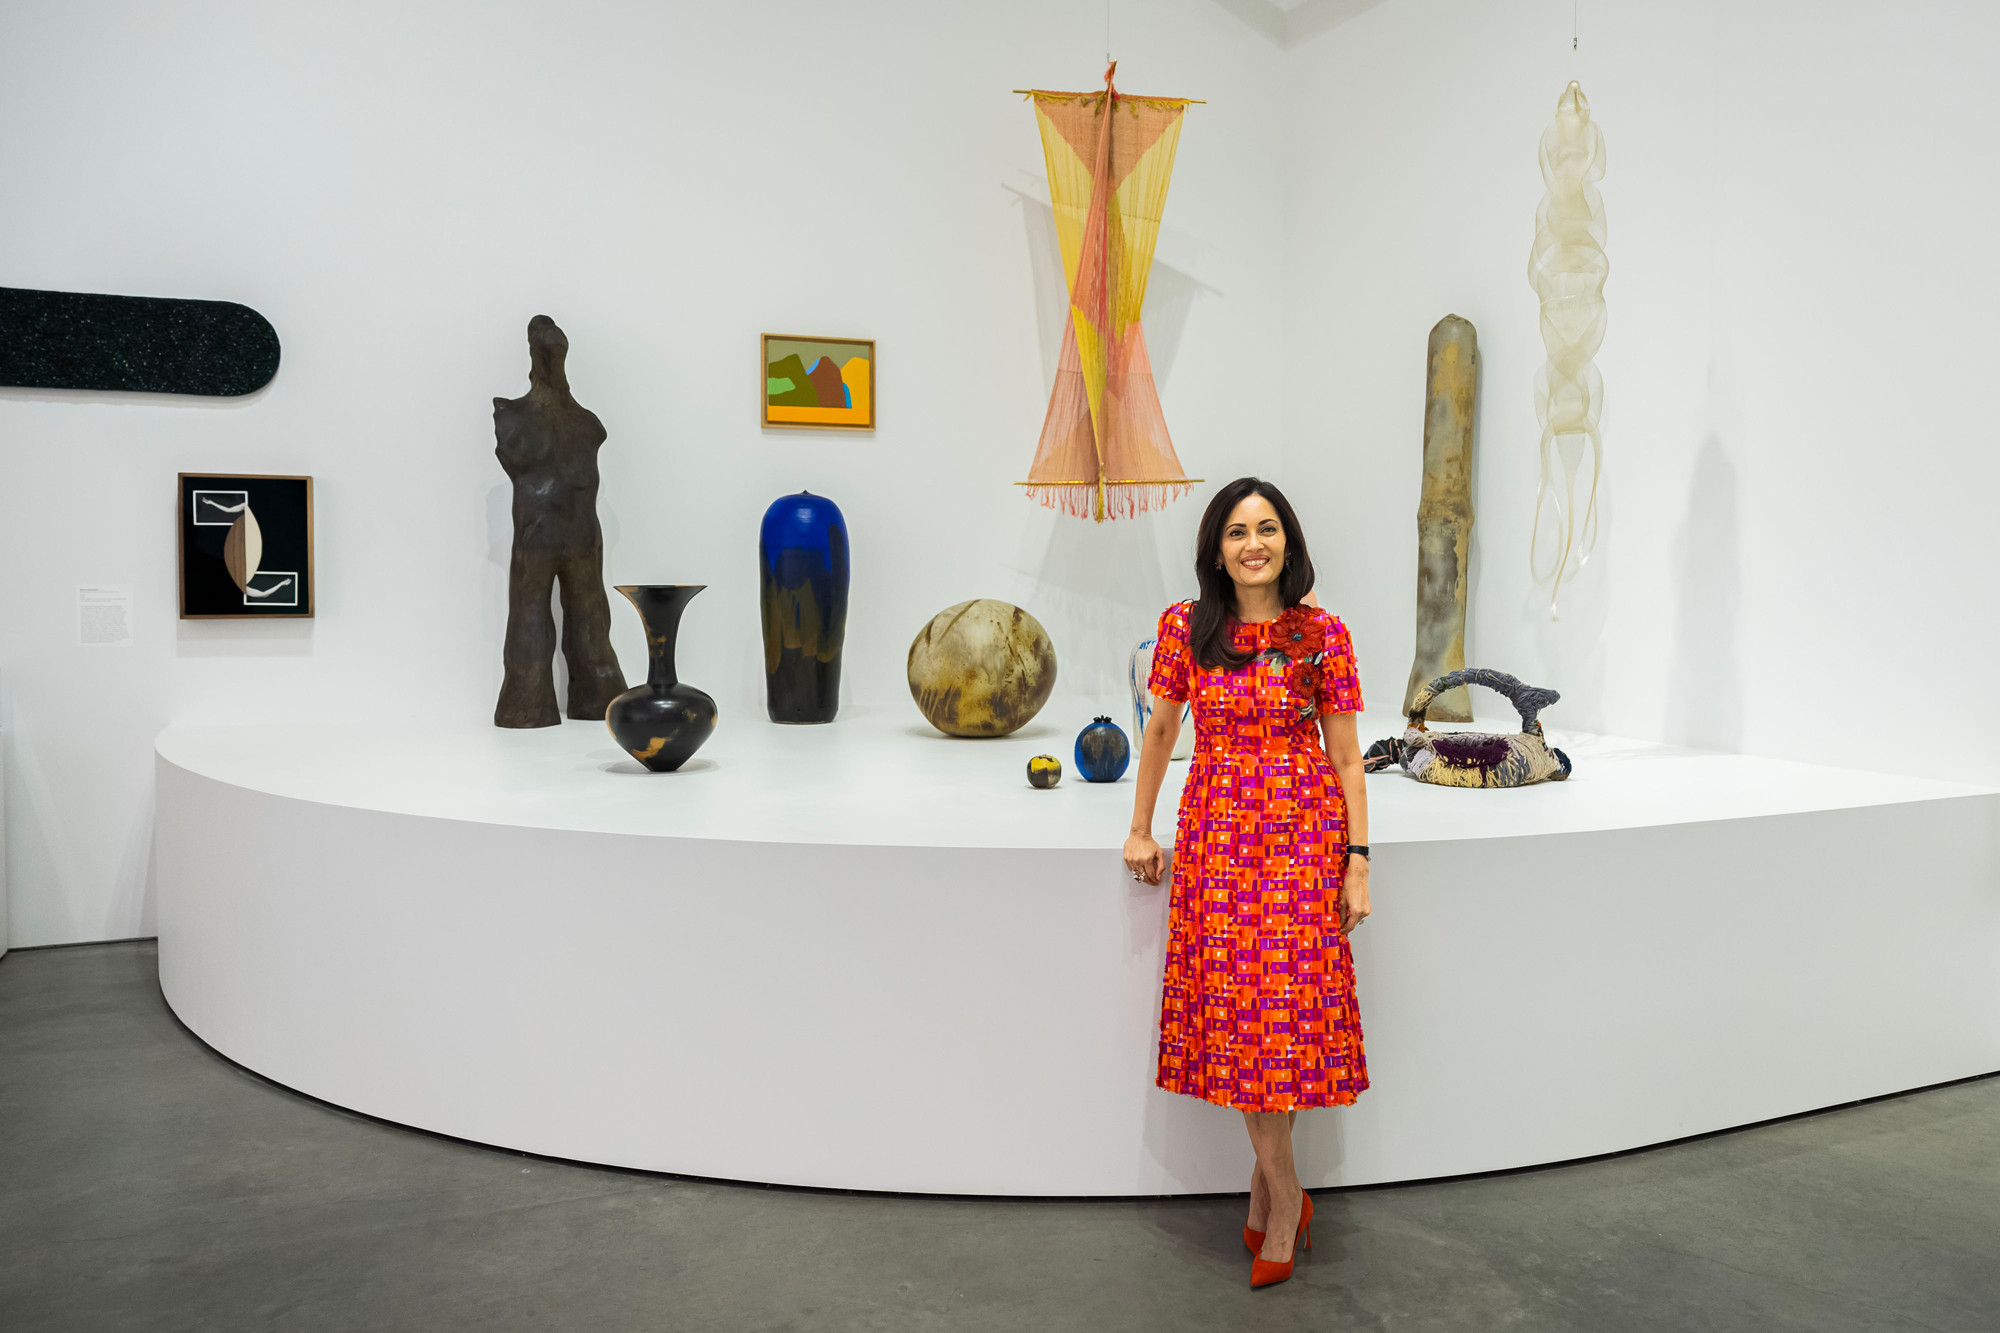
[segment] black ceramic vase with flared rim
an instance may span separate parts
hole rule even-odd
[[[713,733],[717,717],[717,705],[708,694],[679,680],[674,657],[683,609],[707,585],[618,585],[616,589],[636,607],[646,630],[649,659],[648,681],[614,698],[606,712],[607,727],[622,748],[649,769],[662,772],[678,770]]]

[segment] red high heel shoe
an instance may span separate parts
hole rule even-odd
[[[1287,1281],[1293,1274],[1294,1259],[1282,1263],[1253,1258],[1252,1277],[1252,1289]],[[1310,1224],[1313,1214],[1312,1196],[1307,1192],[1303,1199],[1299,1228],[1294,1247],[1294,1258],[1299,1248],[1311,1250]],[[1246,1226],[1246,1239],[1250,1233]]]
[[[1245,1225],[1243,1229],[1243,1239],[1246,1247],[1254,1256],[1261,1250],[1266,1233],[1262,1231],[1255,1230]]]

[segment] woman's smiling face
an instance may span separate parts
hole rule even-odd
[[[1221,556],[1225,571],[1238,587],[1251,588],[1277,583],[1283,568],[1286,550],[1286,534],[1275,507],[1264,496],[1252,494],[1236,505],[1224,525],[1221,540]]]

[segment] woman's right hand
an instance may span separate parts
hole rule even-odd
[[[1125,865],[1135,878],[1147,884],[1158,885],[1161,881],[1165,866],[1164,852],[1149,832],[1134,832],[1128,835],[1123,851]]]

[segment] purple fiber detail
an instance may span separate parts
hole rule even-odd
[[[1466,733],[1462,734],[1438,734],[1432,741],[1432,747],[1440,758],[1453,763],[1474,765],[1483,770],[1490,770],[1505,762],[1509,755],[1509,746],[1506,737]]]

